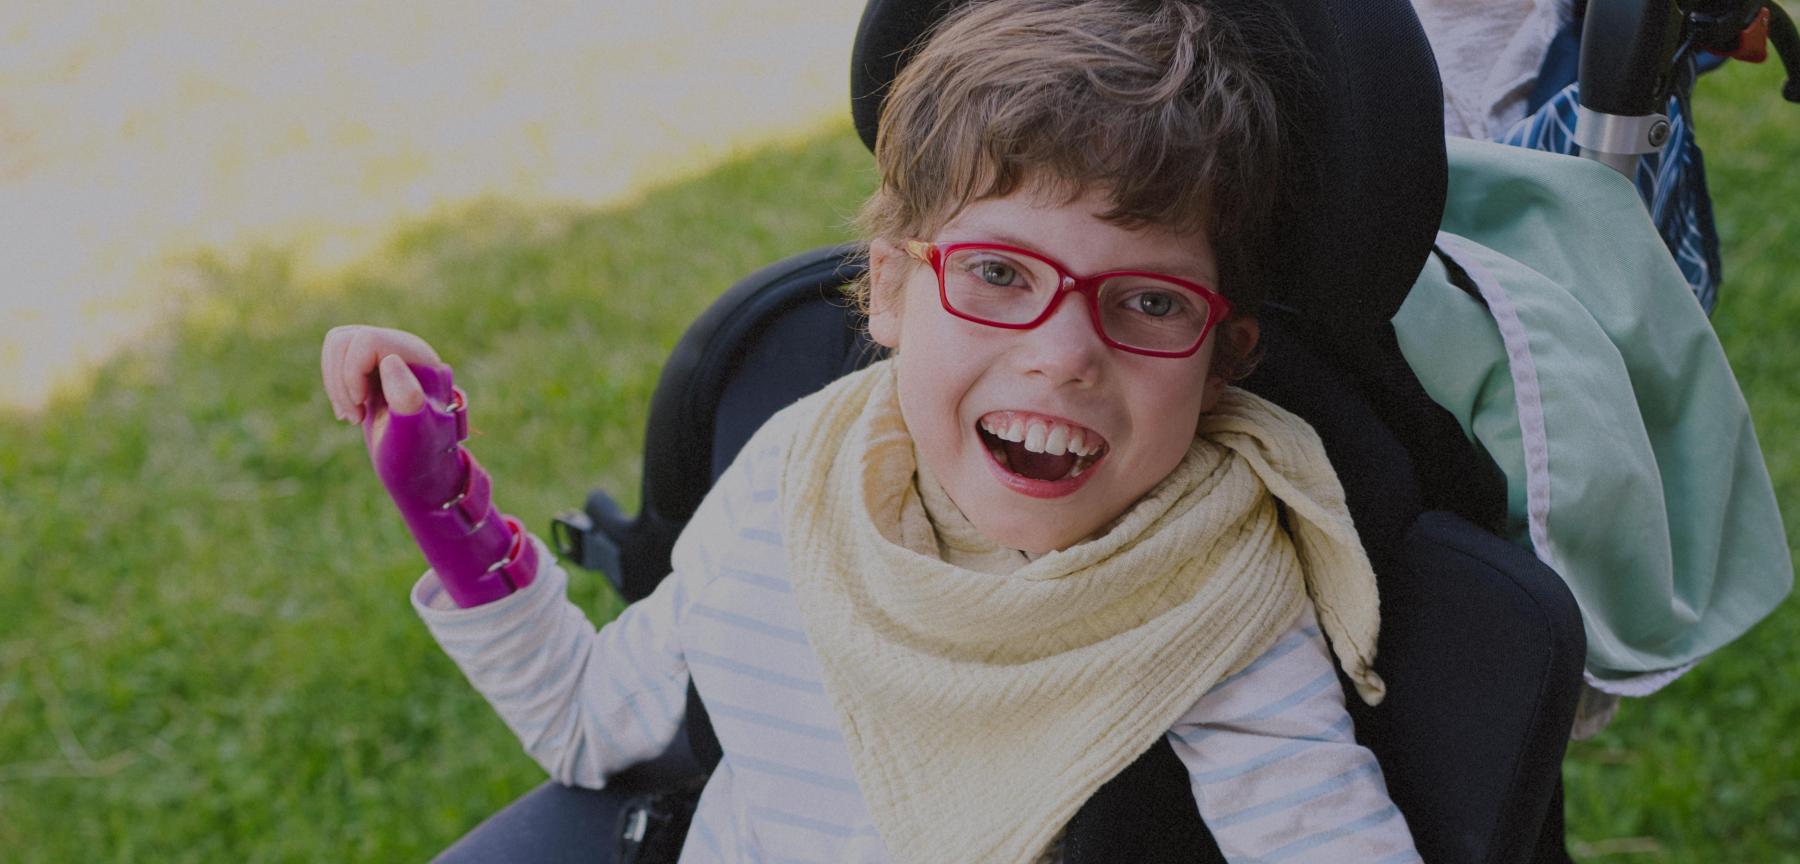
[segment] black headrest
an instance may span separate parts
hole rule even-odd
[[[1311,53],[1323,92],[1317,96],[1317,108],[1299,119],[1318,179],[1304,186],[1299,203],[1282,216],[1283,255],[1276,265],[1274,302],[1289,306],[1306,319],[1339,328],[1386,323],[1398,309],[1428,255],[1440,221],[1447,182],[1440,83],[1430,46],[1408,0],[1208,0],[1208,5],[1229,16],[1232,8],[1284,9]],[[853,48],[851,76],[852,115],[862,140],[873,149],[882,98],[923,33],[963,0],[869,0]]]

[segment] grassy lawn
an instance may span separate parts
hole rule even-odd
[[[209,283],[161,326],[156,344],[117,358],[82,392],[66,394],[37,415],[0,415],[0,817],[0,846],[7,861],[221,861],[422,860],[544,776],[427,637],[404,596],[422,564],[368,468],[358,435],[333,421],[316,377],[318,340],[330,325],[356,320],[409,327],[435,342],[475,398],[476,450],[499,480],[499,503],[539,529],[597,482],[633,499],[646,405],[661,361],[691,317],[735,278],[788,253],[844,239],[846,220],[872,179],[867,155],[846,130],[800,146],[764,151],[618,208],[599,212],[485,205],[407,229],[351,276],[319,286],[299,277],[282,251],[202,266]],[[1568,771],[1571,844],[1580,858],[1599,861],[1800,861],[1800,687],[1800,612],[1793,604],[1653,700],[1627,705],[1609,732],[1573,748]],[[1800,539],[1799,351],[1788,337],[1800,323],[1800,224],[1791,203],[1800,199],[1800,110],[1777,101],[1775,69],[1743,67],[1706,80],[1700,124],[1727,249],[1727,282],[1716,322],[1751,402],[1792,536]],[[571,591],[594,609],[612,608],[598,577],[577,575]]]

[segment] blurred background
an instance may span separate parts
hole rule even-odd
[[[517,202],[589,205],[617,201],[650,183],[691,174],[751,144],[812,132],[843,115],[850,39],[860,6],[852,1],[780,0],[748,8],[715,0],[673,0],[661,3],[290,3],[270,2],[38,3],[9,0],[0,5],[0,245],[0,316],[18,325],[0,350],[0,405],[37,406],[55,386],[77,384],[82,367],[143,330],[174,289],[189,283],[184,258],[201,249],[227,252],[253,245],[280,245],[308,277],[325,277],[374,251],[395,226],[471,200],[498,196]]]
[[[335,323],[364,322],[411,328],[435,344],[476,399],[474,448],[497,479],[498,502],[537,530],[600,483],[634,506],[646,404],[662,361],[692,316],[741,275],[793,252],[848,238],[848,219],[873,182],[871,161],[847,126],[845,80],[857,0],[490,4],[50,3],[0,0],[0,660],[0,861],[421,861],[544,777],[433,644],[406,602],[422,562],[369,470],[358,434],[334,421],[318,385],[318,340]],[[1607,733],[1572,748],[1567,767],[1570,847],[1582,861],[1800,861],[1800,613],[1791,599],[1770,620],[1651,700],[1628,703]],[[1777,68],[1733,63],[1700,82],[1697,123],[1725,248],[1724,284],[1714,321],[1749,399],[1792,538],[1800,538],[1800,347],[1791,336],[1800,326],[1800,108],[1779,102]],[[576,573],[570,591],[600,619],[618,608],[602,578]]]

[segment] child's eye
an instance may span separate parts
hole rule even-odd
[[[1176,298],[1165,292],[1148,291],[1133,296],[1127,301],[1128,307],[1134,311],[1160,318],[1170,314],[1176,307]]]
[[[997,286],[1010,287],[1016,283],[1019,275],[1017,270],[1010,265],[999,261],[984,261],[976,264],[974,268],[977,276],[989,284]]]
[[[1054,275],[1040,273],[1032,263],[1020,261],[992,250],[982,249],[969,249],[955,252],[945,264],[946,287],[953,296],[952,303],[960,296],[980,296],[1008,302],[1024,302],[1022,298],[1031,297],[1040,287],[1055,285]]]

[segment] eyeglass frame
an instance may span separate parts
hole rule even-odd
[[[977,324],[1011,330],[1030,330],[1039,327],[1054,314],[1069,293],[1081,294],[1087,301],[1090,323],[1103,343],[1115,349],[1139,355],[1163,358],[1187,358],[1198,352],[1216,325],[1230,317],[1231,303],[1222,294],[1200,283],[1163,273],[1140,270],[1112,270],[1086,276],[1077,276],[1060,262],[1040,252],[1008,244],[976,241],[941,243],[912,239],[904,243],[906,254],[931,266],[937,278],[941,306],[951,315]],[[956,309],[948,300],[944,265],[950,255],[966,249],[988,249],[1033,258],[1051,266],[1061,279],[1055,294],[1037,318],[1023,323],[998,322],[974,316]],[[1200,297],[1207,305],[1208,318],[1194,343],[1183,351],[1159,351],[1127,345],[1111,338],[1102,327],[1098,296],[1100,286],[1107,280],[1125,277],[1147,277],[1170,283]]]

